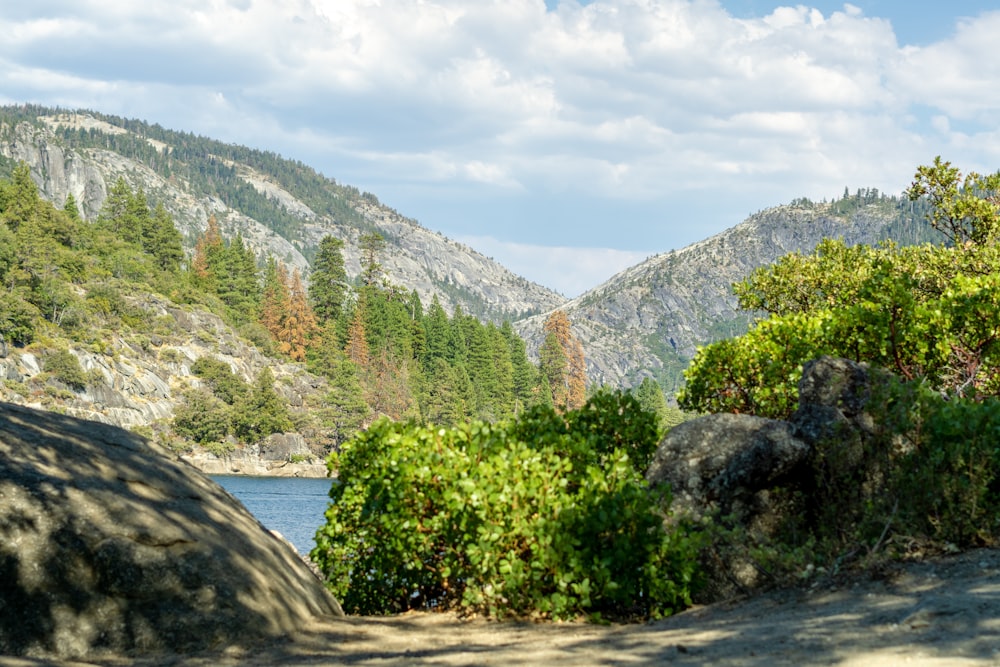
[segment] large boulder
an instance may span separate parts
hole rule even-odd
[[[860,517],[861,508],[879,500],[892,452],[906,446],[887,437],[885,420],[892,375],[846,359],[822,357],[805,364],[799,387],[799,406],[788,422],[745,415],[727,414],[707,415],[675,426],[661,443],[645,476],[651,487],[668,485],[674,497],[674,519],[711,517],[734,531],[734,541],[721,540],[703,565],[711,581],[705,602],[749,590],[763,583],[761,570],[750,555],[753,542],[765,543],[776,534],[817,529],[836,530],[838,526],[848,527]]]
[[[669,484],[674,500],[673,509],[699,519],[716,508],[726,515],[737,511],[742,521],[759,512],[758,492],[768,489],[800,468],[809,455],[809,447],[795,436],[793,426],[787,422],[746,415],[724,413],[704,416],[678,425],[671,429],[657,450],[645,476],[651,487]]]
[[[342,615],[339,605],[290,546],[269,533],[240,503],[207,477],[142,438],[112,426],[0,403],[0,654],[76,657],[103,652],[132,654],[159,650],[184,651],[251,643],[288,634],[318,616]]]

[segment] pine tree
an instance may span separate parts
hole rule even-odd
[[[540,364],[540,370],[553,405],[563,408],[568,404],[568,388],[566,380],[568,374],[569,362],[556,334],[550,330],[546,335],[539,350]]]
[[[194,284],[203,289],[214,290],[215,278],[212,268],[212,259],[216,257],[223,246],[223,242],[216,217],[212,215],[208,218],[206,230],[196,241],[193,256],[190,267]]]
[[[237,235],[229,244],[207,245],[207,257],[209,270],[213,277],[214,288],[216,293],[226,306],[231,317],[239,323],[257,320],[261,295],[256,258],[251,249],[246,246],[241,235]]]
[[[237,401],[233,409],[233,430],[235,435],[245,442],[256,443],[271,434],[292,431],[294,427],[289,414],[287,402],[274,389],[274,374],[266,366],[259,374],[252,390],[241,400]]]
[[[83,222],[78,205],[73,194],[69,193],[62,209],[70,218],[73,222],[78,223]]]
[[[287,272],[284,265],[276,261],[273,257],[269,257],[265,270],[259,321],[275,340],[279,340],[282,324],[287,317],[290,310],[290,297],[288,287]]]
[[[553,401],[557,407],[570,410],[581,407],[586,402],[586,370],[584,353],[579,340],[572,334],[568,317],[562,309],[551,312],[543,326],[546,336],[540,352],[542,372],[551,388]]]
[[[457,386],[456,371],[442,358],[435,358],[432,363],[426,379],[427,388],[421,411],[425,422],[443,425],[451,425],[459,422],[466,417],[466,407]]]
[[[533,365],[527,357],[525,341],[517,335],[509,321],[504,321],[500,329],[500,333],[508,345],[512,367],[512,383],[514,399],[513,411],[516,416],[523,408],[534,404],[539,401],[540,381],[538,368]]]
[[[437,359],[450,359],[450,322],[447,314],[441,305],[436,294],[432,298],[429,310],[423,321],[425,344],[425,351],[423,357],[423,361],[425,369],[431,368]]]
[[[379,260],[386,245],[384,238],[378,232],[362,235],[359,242],[362,254],[361,261],[362,271],[361,275],[363,284],[367,286],[374,286],[382,283],[383,273],[383,268]]]
[[[147,251],[154,256],[159,267],[165,271],[173,273],[179,270],[184,257],[182,237],[173,220],[161,203],[157,204],[152,214],[148,219],[148,224],[143,234],[143,244]]]
[[[334,448],[347,440],[359,429],[363,427],[371,412],[364,398],[360,380],[358,367],[348,359],[344,353],[333,348],[326,357],[326,369],[324,374],[329,380],[330,390],[326,397],[326,402],[329,408],[329,416],[325,419],[333,429]]]
[[[0,213],[0,220],[12,230],[16,232],[21,223],[35,219],[41,201],[38,192],[38,188],[31,176],[29,166],[24,162],[20,162],[13,170],[10,183],[2,192],[2,213]]]
[[[369,364],[369,348],[365,328],[365,299],[361,298],[357,303],[348,330],[348,338],[345,351],[350,361],[358,366],[363,371],[367,369]]]
[[[340,317],[345,306],[349,287],[343,254],[344,241],[329,235],[321,239],[315,261],[313,262],[308,295],[317,319],[322,322]]]
[[[305,290],[298,269],[294,269],[288,291],[289,295],[287,316],[282,323],[278,341],[280,350],[289,355],[294,361],[304,361],[306,357],[306,349],[312,339],[318,331],[318,326],[314,315],[308,302]]]

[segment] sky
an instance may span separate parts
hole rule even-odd
[[[799,5],[761,0],[142,0],[34,0],[0,3],[0,101],[91,109],[278,153],[363,190],[426,227],[471,246],[523,276],[573,297],[647,257],[708,238],[760,210],[806,196],[818,202],[860,187],[901,194],[919,167],[940,155],[964,171],[995,172],[1000,166],[1000,12],[985,1],[857,0],[851,3],[814,0]]]

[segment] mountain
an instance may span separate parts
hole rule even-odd
[[[809,252],[824,238],[842,239],[846,244],[872,244],[888,239],[904,244],[933,240],[933,232],[924,219],[925,204],[882,195],[873,190],[861,190],[834,202],[816,203],[803,199],[754,214],[739,224],[712,237],[679,250],[659,254],[612,277],[603,284],[560,306],[568,315],[586,353],[590,382],[628,387],[638,385],[644,377],[655,377],[671,396],[682,384],[682,372],[700,345],[745,332],[755,314],[739,310],[731,285],[748,277],[755,268],[769,264],[788,252]],[[516,322],[516,329],[529,343],[529,348],[538,346],[542,339],[541,329],[546,312]]]
[[[379,259],[390,281],[416,291],[427,304],[435,294],[449,313],[459,306],[464,312],[489,321],[511,320],[560,306],[566,297],[517,275],[474,250],[429,230],[381,203],[375,196],[341,184],[300,163],[266,152],[228,144],[142,122],[87,111],[71,112],[26,105],[0,108],[0,175],[20,161],[28,163],[44,196],[60,208],[71,193],[86,219],[95,218],[114,182],[121,176],[133,190],[141,187],[152,204],[161,203],[174,219],[189,249],[205,229],[208,217],[214,215],[225,238],[240,236],[260,257],[272,255],[306,274],[321,239],[330,234],[343,240],[348,275],[355,276],[360,272],[360,237],[376,231],[386,240],[386,253]]]
[[[272,255],[307,274],[320,239],[329,234],[345,241],[344,255],[349,275],[358,276],[361,265],[360,237],[374,231],[386,238],[387,250],[381,261],[391,282],[416,291],[426,305],[434,295],[450,313],[457,308],[484,321],[510,320],[535,355],[543,339],[542,323],[555,308],[565,310],[584,348],[590,382],[629,388],[653,376],[671,396],[682,382],[682,373],[698,346],[744,332],[756,314],[739,311],[730,285],[790,251],[809,252],[824,237],[839,238],[850,244],[895,240],[903,244],[931,240],[922,204],[864,189],[823,204],[802,199],[756,213],[731,229],[684,248],[656,255],[572,300],[518,276],[474,250],[431,231],[379,202],[377,197],[323,176],[305,165],[270,153],[165,129],[157,125],[91,112],[69,112],[32,106],[0,107],[0,176],[21,159],[29,164],[44,196],[60,207],[71,193],[88,219],[95,218],[112,184],[119,176],[170,211],[190,250],[210,215],[216,216],[225,237],[240,237],[261,256]]]

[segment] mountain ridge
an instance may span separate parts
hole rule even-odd
[[[115,179],[121,175],[132,188],[142,187],[152,202],[161,202],[174,218],[189,249],[214,214],[226,239],[239,235],[260,256],[272,255],[305,273],[321,238],[329,233],[345,241],[344,257],[349,275],[360,274],[360,236],[377,231],[387,240],[387,254],[381,261],[389,279],[416,291],[428,304],[434,295],[450,313],[456,306],[487,321],[510,320],[564,303],[566,297],[516,274],[471,248],[432,231],[379,202],[375,196],[336,183],[304,165],[263,152],[88,111],[71,112],[28,106],[0,108],[0,154],[10,162],[24,161],[30,166],[44,196],[60,207],[72,193],[86,219],[94,218]],[[308,197],[295,193],[280,179],[255,167],[254,160],[300,176],[313,193]],[[246,213],[255,209],[271,216],[263,222]],[[236,155],[248,155],[249,163],[232,159]],[[131,150],[133,157],[121,154]]]
[[[682,385],[681,373],[699,345],[744,332],[756,315],[739,310],[730,285],[788,252],[809,252],[824,237],[840,238],[849,244],[872,243],[891,238],[907,243],[927,239],[920,205],[867,189],[830,202],[816,203],[803,199],[757,212],[729,229],[685,247],[653,255],[571,300],[522,277],[471,248],[428,229],[378,201],[377,197],[323,176],[307,166],[270,153],[89,111],[74,112],[26,106],[0,108],[0,159],[28,162],[44,196],[60,206],[71,192],[88,218],[96,215],[114,178],[122,177],[168,209],[190,248],[213,214],[226,238],[240,237],[261,256],[270,254],[306,275],[320,238],[330,233],[345,241],[344,257],[349,276],[361,273],[360,236],[376,230],[387,240],[387,251],[381,261],[391,282],[416,291],[425,304],[435,296],[450,313],[458,308],[485,321],[511,320],[534,356],[543,341],[542,322],[555,309],[565,310],[584,348],[590,382],[629,388],[652,376],[671,394]]]

